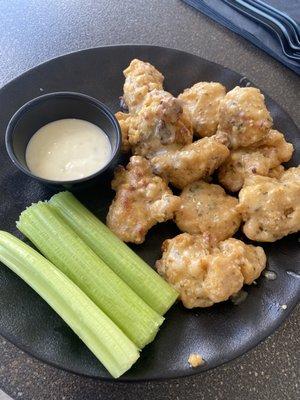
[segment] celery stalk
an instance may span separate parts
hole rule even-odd
[[[29,207],[21,213],[17,226],[20,231],[32,241],[35,245],[49,260],[72,280],[83,292],[87,294],[102,311],[107,314],[139,348],[143,348],[147,344],[153,340],[164,319],[152,309],[117,276],[82,240],[56,212],[51,204],[40,202]]]
[[[62,192],[53,196],[49,202],[54,206],[57,211],[72,228],[101,259],[121,278],[151,307],[158,313],[163,314],[168,310],[178,297],[178,293],[166,282],[147,264],[133,251],[114,234],[110,231],[108,227],[104,224],[75,198],[70,192]]]
[[[126,372],[139,357],[138,349],[114,323],[66,276],[52,264],[36,251],[12,235],[4,231],[0,231],[0,260],[33,288],[61,317],[83,341],[111,374],[115,379]]]

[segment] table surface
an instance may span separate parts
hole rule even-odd
[[[27,70],[49,59],[69,52],[91,47],[114,44],[149,44],[171,47],[187,51],[229,67],[244,75],[263,89],[289,112],[296,123],[300,127],[300,109],[299,104],[300,82],[299,77],[243,39],[215,23],[178,0],[129,0],[125,2],[118,0],[51,0],[46,2],[42,0],[0,0],[1,23],[0,28],[0,86]],[[277,400],[300,398],[299,348],[300,307],[298,307],[277,332],[254,349],[243,356],[223,366],[194,377],[161,382],[135,383],[108,383],[82,377],[53,368],[34,359],[0,337],[0,388],[15,399],[59,400],[134,399],[203,399],[207,400],[228,399],[234,400],[243,399],[269,400],[270,394]]]

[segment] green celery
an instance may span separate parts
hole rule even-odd
[[[0,231],[0,260],[26,282],[51,306],[82,340],[111,374],[113,377],[117,378],[128,370],[139,357],[139,352],[137,348],[115,324],[66,276],[51,263],[36,251],[12,235],[4,231]]]
[[[157,312],[163,315],[177,299],[178,293],[166,282],[147,264],[133,251],[124,243],[104,224],[84,206],[69,192],[62,192],[53,196],[49,202],[54,206],[57,211],[71,227],[100,258],[121,278],[151,307]]]
[[[72,280],[83,292],[87,294],[102,311],[108,315],[139,348],[143,348],[147,344],[153,340],[164,319],[152,309],[117,276],[82,240],[56,212],[52,205],[40,202],[29,207],[21,213],[17,226],[20,231],[31,240],[40,251],[56,266]]]

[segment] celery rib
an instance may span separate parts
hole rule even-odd
[[[50,199],[49,203],[52,204],[59,214],[99,257],[145,301],[149,306],[162,315],[171,307],[178,297],[178,293],[166,282],[147,264],[133,251],[114,234],[110,231],[108,227],[104,224],[75,198],[70,192],[62,192],[55,195]]]
[[[62,318],[83,341],[115,379],[126,372],[139,357],[139,352],[137,348],[134,344],[75,284],[51,263],[36,251],[12,235],[4,231],[0,231],[0,260],[33,288]]]
[[[153,340],[164,319],[152,309],[115,274],[82,240],[56,212],[54,208],[48,203],[40,202],[29,207],[21,213],[17,226],[20,231],[31,240],[42,253],[47,258],[73,281],[82,291],[88,295],[91,299],[138,347],[142,348]]]

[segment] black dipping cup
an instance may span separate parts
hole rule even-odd
[[[57,92],[43,95],[28,102],[19,109],[13,116],[7,126],[5,139],[7,152],[12,161],[22,172],[55,190],[67,189],[70,190],[79,190],[96,184],[100,184],[106,182],[112,177],[112,173],[114,168],[118,162],[121,144],[121,133],[119,124],[114,115],[109,108],[99,101],[89,96],[83,94],[70,92]],[[109,162],[95,173],[87,177],[75,180],[65,181],[57,181],[44,179],[37,176],[32,173],[27,166],[25,157],[27,144],[33,135],[43,126],[54,121],[67,118],[75,118],[85,120],[99,126],[106,134],[110,141],[112,152]]]

